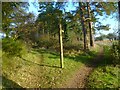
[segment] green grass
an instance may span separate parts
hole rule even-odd
[[[38,50],[33,50],[27,54],[23,55],[22,58],[16,57],[8,58],[4,53],[3,58],[3,67],[2,65],[3,71],[3,87],[16,87],[33,88],[37,87],[42,88],[58,88],[66,85],[68,83],[66,83],[69,79],[69,78],[73,76],[76,71],[77,70],[85,64],[87,64],[94,56],[95,55],[91,53],[87,54],[88,53],[84,54],[84,53],[80,55],[79,54],[73,57],[74,56],[68,55],[64,56],[64,66],[63,70],[60,66],[59,53],[57,53],[45,50],[37,49]],[[8,82],[10,83],[5,83]]]
[[[0,38],[0,89],[2,89],[2,76],[1,78],[2,74],[2,40]]]
[[[118,76],[118,72],[119,68],[117,67],[113,67],[115,66],[107,65],[109,66],[105,66],[101,67],[103,66],[97,68],[91,75],[89,79],[88,87],[93,88],[118,88],[119,87],[118,83],[119,85],[118,78],[119,80]]]
[[[118,75],[119,71],[119,67],[117,66],[112,65],[110,51],[110,47],[109,47],[105,45],[104,48],[104,58],[103,62],[101,62],[100,66],[94,70],[94,71],[90,76],[88,80],[88,87],[93,88],[118,88],[119,87],[119,83],[118,80],[120,79]]]

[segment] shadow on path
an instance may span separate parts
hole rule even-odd
[[[104,53],[103,55],[103,50],[101,50],[97,56],[92,60],[90,61],[92,62],[86,63],[85,62],[83,67],[82,67],[77,71],[76,72],[70,80],[67,80],[69,81],[65,84],[66,85],[62,87],[64,88],[87,88],[87,85],[88,81],[87,81],[89,76],[93,71],[94,69],[100,65],[101,65],[102,59],[103,61]]]
[[[7,78],[6,76],[2,75],[2,83],[3,89],[11,88],[16,88],[24,90],[23,89],[23,87],[19,85],[14,81]],[[12,90],[13,89],[11,89],[11,90]]]

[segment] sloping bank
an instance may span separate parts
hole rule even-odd
[[[110,47],[106,46],[104,46],[104,56],[102,61],[100,65],[95,69],[94,69],[93,73],[89,76],[87,87],[90,88],[111,88],[115,89],[119,88],[119,79],[120,81],[119,72],[119,67],[120,66],[116,65],[117,66],[113,65],[112,60],[113,62],[112,58],[113,59],[111,56]]]
[[[4,53],[2,60],[3,60],[2,66],[3,70],[2,74],[4,78],[3,79],[3,87],[6,88],[10,88],[8,87],[15,88],[22,88],[20,87],[27,88],[58,88],[63,86],[72,76],[75,72],[87,63],[93,58],[95,53],[91,52],[83,53],[85,52],[80,51],[80,53],[71,55],[65,55],[64,58],[64,65],[65,65],[63,69],[60,68],[59,55],[59,54],[46,50],[38,49],[36,50],[34,50],[30,51],[22,56],[22,58],[18,57],[6,57],[8,56]],[[74,53],[73,50],[72,53]]]

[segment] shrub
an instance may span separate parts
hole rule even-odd
[[[120,47],[117,43],[113,43],[111,50],[112,60],[113,64],[116,65],[120,63],[120,54],[119,50],[120,52]]]
[[[26,52],[26,50],[25,46],[22,42],[18,40],[14,40],[11,38],[4,38],[2,41],[2,51],[6,53],[5,54],[9,55],[10,56],[20,56]]]
[[[44,36],[40,38],[37,43],[38,45],[38,47],[43,47],[47,49],[52,48],[54,48],[58,46],[59,45],[59,41],[58,38],[49,37],[49,40],[47,36]]]

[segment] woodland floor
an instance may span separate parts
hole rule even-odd
[[[101,49],[97,56],[91,61],[93,62],[88,63],[90,64],[85,65],[76,72],[70,80],[68,80],[67,84],[64,86],[62,87],[67,88],[87,88],[87,84],[88,80],[87,82],[89,76],[93,71],[94,69],[98,67],[100,63],[103,59],[104,55],[103,53],[103,49]]]

